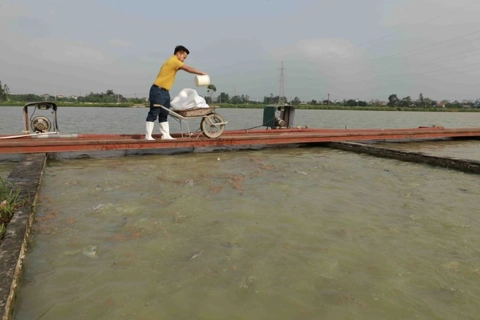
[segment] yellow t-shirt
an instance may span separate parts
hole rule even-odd
[[[158,74],[154,84],[165,89],[170,90],[174,83],[176,74],[178,70],[183,64],[174,54],[163,64]]]

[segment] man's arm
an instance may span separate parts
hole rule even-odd
[[[192,67],[188,66],[184,64],[178,69],[180,69],[190,73],[200,75],[206,75],[208,74]]]

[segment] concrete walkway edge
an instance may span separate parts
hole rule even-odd
[[[441,156],[435,156],[426,154],[419,152],[414,152],[387,148],[380,146],[371,145],[353,142],[336,142],[334,143],[328,143],[327,146],[332,148],[362,153],[384,158],[389,158],[404,161],[427,164],[433,166],[446,168],[468,173],[480,174],[480,161]]]
[[[19,200],[27,200],[26,205],[18,209],[14,214],[7,227],[6,233],[0,248],[0,315],[2,315],[2,320],[10,320],[12,316],[15,302],[17,286],[21,277],[25,255],[32,224],[34,219],[35,213],[34,209],[37,201],[37,192],[40,186],[47,158],[46,153],[36,153],[34,154],[26,154],[23,158],[14,168],[7,179],[12,183],[14,188],[20,191],[19,196]]]

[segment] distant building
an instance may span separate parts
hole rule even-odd
[[[377,99],[373,99],[369,101],[369,105],[385,106],[388,105],[388,102]]]
[[[476,99],[473,104],[473,107],[476,108],[480,108],[480,98],[478,99]]]

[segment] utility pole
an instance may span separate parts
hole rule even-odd
[[[328,106],[329,106],[329,102],[330,98],[329,99],[330,95],[328,92],[327,105]]]
[[[283,60],[281,64],[280,76],[280,80],[279,97],[279,105],[284,103],[285,90],[284,85],[284,79],[285,75],[284,73]]]

